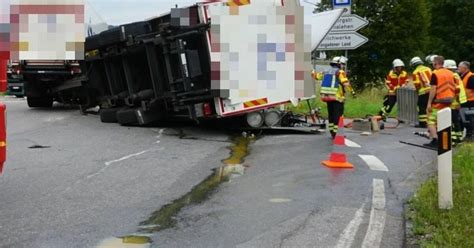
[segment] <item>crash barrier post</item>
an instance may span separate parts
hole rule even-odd
[[[0,59],[0,92],[6,92],[7,90],[7,68],[8,60]]]
[[[0,102],[0,175],[2,175],[4,162],[6,161],[6,105]]]
[[[326,166],[332,168],[353,168],[354,166],[350,163],[347,161],[347,157],[345,153],[344,152],[345,143],[344,126],[344,118],[340,117],[338,125],[338,130],[336,135],[333,141],[333,149],[330,155],[329,160],[322,161],[321,163]]]
[[[438,204],[440,209],[450,209],[453,207],[452,184],[452,168],[451,131],[452,127],[451,114],[451,108],[445,108],[437,112],[437,122],[438,144]]]
[[[407,123],[414,124],[418,123],[418,111],[417,107],[418,95],[417,91],[415,89],[403,87],[397,90],[397,99],[398,115],[398,119],[403,121]]]

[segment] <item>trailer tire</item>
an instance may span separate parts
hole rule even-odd
[[[116,116],[116,117],[119,124],[124,125],[138,125],[138,120],[136,116],[136,110],[134,109],[126,108],[118,110]]]
[[[105,109],[100,109],[99,113],[101,122],[106,123],[116,123],[118,122],[117,117],[117,111],[121,109],[119,108],[107,108]]]
[[[30,108],[51,108],[53,104],[53,98],[51,97],[27,97],[27,103]]]

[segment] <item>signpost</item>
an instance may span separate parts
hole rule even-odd
[[[357,48],[366,43],[368,40],[367,38],[359,34],[354,32],[348,33],[329,33],[324,39],[319,46],[317,50],[352,50]]]
[[[359,16],[354,14],[349,14],[351,15],[345,15],[339,18],[339,19],[333,27],[330,32],[332,33],[339,32],[355,32],[364,27],[368,25],[368,21]]]
[[[333,4],[333,8],[335,9],[339,8],[343,8],[347,9],[350,14],[351,8],[352,0],[332,0]]]
[[[353,50],[368,42],[368,38],[365,37],[355,32],[369,24],[369,22],[363,18],[359,16],[354,14],[350,14],[351,10],[352,0],[332,0],[334,10],[335,9],[340,8],[344,8],[348,10],[346,15],[343,15],[336,23],[321,43],[316,50],[320,51],[333,50],[345,50],[345,57],[348,58],[348,50]]]

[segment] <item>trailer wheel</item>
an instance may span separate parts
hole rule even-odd
[[[100,109],[99,113],[101,121],[101,122],[106,123],[117,123],[117,111],[121,108],[108,108],[106,109]]]
[[[51,97],[27,97],[27,103],[30,108],[42,108],[40,107],[47,108],[51,108],[53,104],[53,98]]]
[[[269,127],[273,127],[279,125],[281,121],[281,112],[277,110],[274,109],[266,111],[265,116],[265,125]]]
[[[246,119],[248,125],[253,128],[259,128],[263,126],[264,122],[264,116],[263,112],[253,112],[247,114]]]
[[[138,124],[138,120],[136,116],[136,110],[134,109],[126,108],[118,110],[116,116],[116,117],[119,124],[124,125],[136,125]]]

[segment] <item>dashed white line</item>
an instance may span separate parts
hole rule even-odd
[[[129,159],[133,157],[139,156],[151,150],[146,150],[133,154],[131,154],[115,160],[105,162],[105,166],[98,171],[94,173],[87,176],[86,179],[89,179],[94,177],[98,175],[104,171],[111,165],[115,163],[123,161]]]
[[[363,220],[364,216],[364,213],[365,203],[362,207],[357,210],[353,218],[346,227],[340,236],[339,240],[335,247],[338,248],[348,248],[352,247],[353,242],[358,231],[359,227]]]
[[[364,162],[368,165],[371,170],[378,171],[383,171],[387,172],[389,171],[388,169],[383,162],[376,157],[372,155],[359,155],[360,158],[364,160]]]
[[[361,146],[355,142],[352,141],[346,138],[345,140],[345,144],[349,147],[354,148],[361,148]]]
[[[373,179],[373,183],[372,206],[370,216],[369,224],[366,235],[364,239],[361,247],[365,248],[369,248],[380,247],[384,229],[386,216],[385,205],[385,198],[384,181],[381,179]]]

